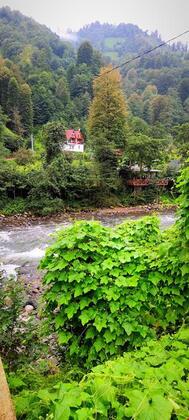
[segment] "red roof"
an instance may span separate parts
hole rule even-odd
[[[82,141],[83,143],[84,139],[84,138],[80,130],[68,129],[70,130],[66,130],[66,139],[69,140],[80,141],[80,142]]]

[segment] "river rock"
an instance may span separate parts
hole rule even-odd
[[[39,288],[35,288],[37,289],[33,289],[32,292],[34,294],[38,294],[39,292]]]
[[[27,304],[24,309],[24,311],[28,314],[29,314],[35,309],[33,305],[29,304]]]
[[[9,307],[12,306],[13,302],[11,298],[8,296],[7,295],[4,299],[4,301],[5,305]]]

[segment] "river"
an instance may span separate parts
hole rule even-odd
[[[48,223],[38,223],[28,227],[24,226],[11,228],[4,228],[0,230],[0,260],[1,268],[8,274],[15,274],[16,270],[22,268],[23,273],[35,272],[39,261],[45,253],[45,249],[52,240],[52,234],[57,230],[65,228],[71,224],[71,222],[67,221],[57,223],[52,221]],[[104,226],[113,226],[126,220],[139,218],[138,215],[121,216],[109,215],[94,218],[101,221]],[[175,213],[165,212],[160,214],[159,213],[161,228],[166,228],[173,224],[175,220]]]

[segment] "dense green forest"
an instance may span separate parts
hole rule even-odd
[[[97,76],[100,71],[109,72],[111,63],[120,62],[132,57],[148,48],[158,44],[161,40],[156,31],[151,36],[134,25],[121,24],[116,27],[112,25],[95,23],[81,29],[77,35],[78,42],[72,44],[61,39],[49,29],[22,15],[5,7],[0,10],[0,140],[1,144],[0,157],[1,161],[0,178],[0,210],[6,214],[28,211],[40,214],[47,214],[69,207],[74,208],[143,203],[155,200],[162,194],[151,181],[151,187],[136,194],[127,185],[127,180],[132,176],[130,168],[137,165],[141,168],[138,177],[143,177],[145,168],[155,168],[159,177],[175,177],[178,167],[183,165],[188,153],[189,131],[189,54],[187,48],[180,43],[160,49],[121,69],[121,78],[118,74],[116,83],[112,71],[100,79],[106,81],[102,87]],[[81,154],[61,152],[61,147],[65,140],[65,129],[80,129],[85,138],[85,152]],[[105,101],[101,111],[102,119],[91,124],[91,115],[98,112],[98,101]],[[31,134],[34,138],[34,151],[31,150],[32,141]],[[113,111],[109,107],[109,102],[114,103]],[[104,93],[98,97],[98,88]],[[102,186],[106,194],[101,195]],[[120,91],[116,100],[116,92]]]
[[[129,101],[129,105],[133,115],[142,118],[149,124],[162,123],[170,128],[172,124],[182,123],[188,121],[189,115],[188,105],[189,89],[189,56],[187,47],[180,42],[171,46],[166,46],[148,55],[143,57],[130,65],[122,68],[123,82],[125,93]],[[121,24],[117,26],[106,24],[101,24],[96,22],[81,29],[78,33],[79,41],[88,40],[106,56],[108,57],[109,61],[120,64],[143,52],[152,48],[160,44],[163,41],[156,31],[151,34],[143,31],[135,25],[129,24]]]

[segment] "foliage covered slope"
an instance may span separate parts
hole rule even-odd
[[[87,39],[94,45],[99,49],[111,56],[111,52],[115,53],[115,56],[119,57],[124,55],[127,53],[134,53],[139,51],[145,49],[155,46],[159,43],[161,39],[158,35],[157,31],[150,35],[145,31],[141,29],[136,25],[133,24],[121,23],[117,26],[109,23],[102,24],[98,22],[95,22],[85,26],[79,30],[77,34],[80,42],[83,40]]]
[[[8,97],[6,90],[10,77],[14,77],[18,83],[27,81],[32,93],[33,114],[34,126],[38,126],[46,123],[50,120],[61,119],[67,124],[78,128],[86,116],[91,96],[91,80],[94,72],[98,72],[100,60],[100,58],[91,47],[91,59],[90,63],[80,56],[80,60],[71,44],[63,41],[48,28],[23,15],[20,12],[14,11],[6,7],[0,9],[0,54],[5,61],[0,60],[0,86],[4,93],[3,99],[0,96],[0,104],[6,114],[7,112],[6,104],[3,101],[4,97]],[[15,101],[14,94],[11,101]],[[14,74],[10,75],[11,70]]]
[[[39,24],[32,19],[23,15],[17,11],[12,11],[7,7],[0,8],[0,28],[1,52],[3,56],[18,63],[23,59],[23,65],[31,65],[32,56],[35,55],[35,65],[48,68],[54,70],[65,63],[64,58],[69,51],[72,51],[71,47],[65,42],[61,41],[60,38],[44,25]],[[41,61],[36,61],[41,58]]]
[[[36,420],[40,417],[55,420],[69,420],[118,419],[155,420],[186,419],[189,414],[189,386],[188,381],[189,359],[189,328],[183,328],[174,336],[163,336],[160,341],[152,340],[142,346],[140,350],[129,352],[113,361],[109,361],[92,369],[92,372],[87,375],[79,382],[60,382],[61,376],[51,374],[48,379],[42,378],[38,372],[28,375],[21,371],[17,373],[17,378],[11,374],[9,378],[10,387],[15,396],[14,400],[16,405],[18,419]],[[38,391],[38,385],[43,386]]]

